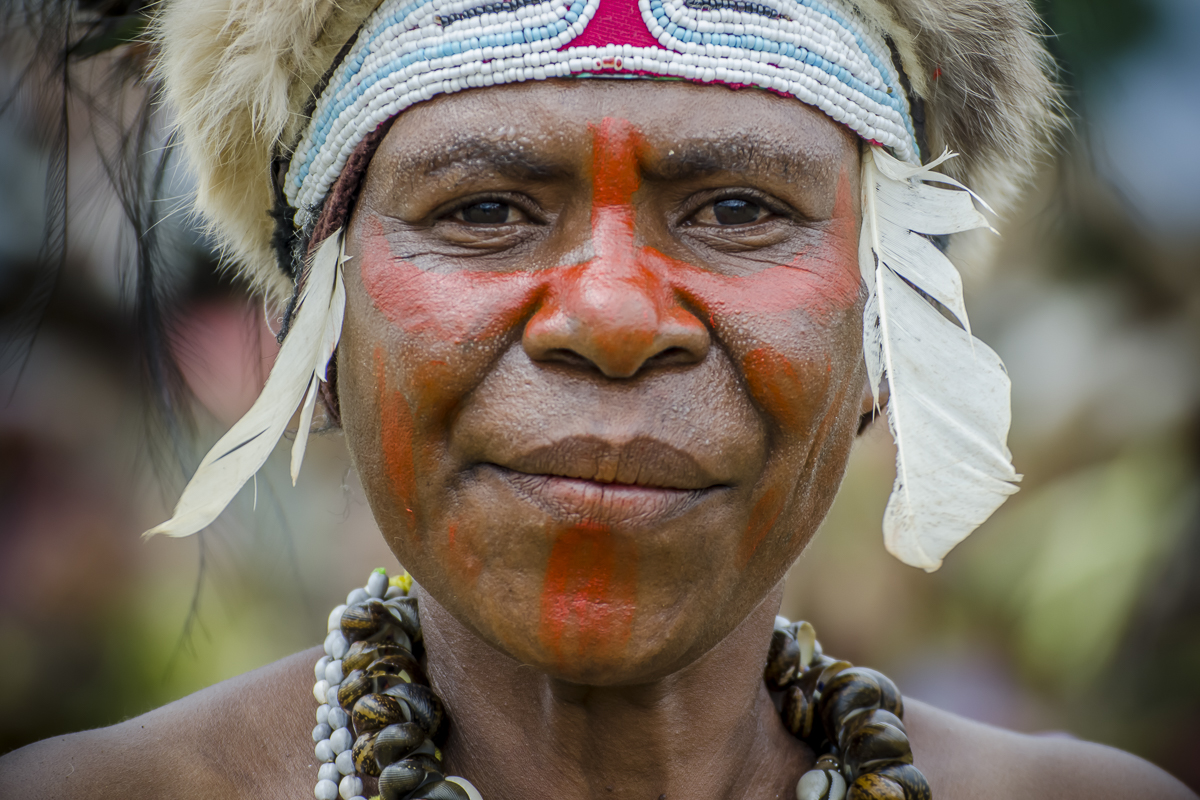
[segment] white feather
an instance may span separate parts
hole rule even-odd
[[[263,390],[249,411],[211,448],[184,490],[171,519],[143,534],[148,537],[160,533],[175,537],[189,536],[212,523],[247,481],[253,478],[272,452],[301,400],[306,399],[292,460],[293,481],[298,471],[310,425],[318,377],[324,377],[326,365],[340,336],[345,300],[340,265],[342,259],[341,230],[323,241],[311,262],[309,273],[296,308],[290,332],[285,339]]]
[[[949,154],[922,168],[898,162],[879,147],[871,147],[863,165],[863,228],[860,243],[860,268],[869,289],[864,318],[864,353],[875,400],[884,374],[889,384],[888,420],[897,448],[896,479],[884,518],[884,537],[888,551],[907,564],[934,571],[946,554],[987,518],[1013,491],[1020,476],[1014,471],[1006,441],[1010,420],[1010,382],[998,355],[970,333],[958,272],[936,246],[918,234],[937,235],[989,226],[966,191],[931,186],[929,182],[958,184],[928,170],[945,160]],[[913,287],[936,300],[959,319],[963,327],[954,324]]]

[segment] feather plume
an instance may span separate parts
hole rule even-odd
[[[859,250],[860,270],[869,292],[864,317],[864,352],[872,391],[878,403],[880,382],[886,375],[890,392],[887,409],[889,425],[897,447],[896,477],[883,522],[886,548],[904,563],[934,572],[945,555],[991,515],[1015,489],[1020,476],[1014,471],[1006,442],[1010,421],[1010,381],[1000,359],[986,344],[971,335],[957,269],[926,236],[949,234],[989,226],[968,192],[952,178],[930,171],[952,156],[949,152],[924,167],[902,163],[875,145],[863,161],[863,223]],[[958,320],[960,328],[926,298],[932,298]],[[934,183],[947,183],[957,188],[938,188]]]
[[[321,244],[312,260],[297,306],[290,334],[285,338],[264,389],[251,408],[211,449],[184,490],[171,519],[143,534],[147,537],[160,533],[175,537],[189,536],[212,523],[247,481],[254,477],[273,451],[297,407],[304,401],[300,424],[292,452],[291,470],[294,483],[298,474],[308,436],[319,380],[325,379],[326,367],[339,340],[344,312],[345,295],[341,266],[344,254],[340,229]]]

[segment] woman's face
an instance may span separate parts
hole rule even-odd
[[[592,80],[528,84],[446,96],[401,114],[375,154],[347,234],[347,311],[338,364],[341,415],[352,453],[376,519],[398,559],[447,610],[494,647],[557,677],[584,683],[632,684],[673,672],[708,651],[764,599],[808,542],[833,500],[864,403],[860,284],[857,260],[859,148],[853,135],[813,108],[771,94],[669,82]]]

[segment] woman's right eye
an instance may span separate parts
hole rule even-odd
[[[452,217],[468,224],[489,225],[495,225],[512,224],[524,220],[524,215],[515,206],[503,202],[488,200],[474,203],[460,208],[452,213]]]

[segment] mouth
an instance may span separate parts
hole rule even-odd
[[[592,437],[572,437],[521,454],[504,462],[481,465],[504,482],[520,497],[561,521],[575,523],[585,522],[638,527],[659,523],[687,512],[709,497],[729,487],[707,471],[695,458],[680,450],[653,439],[638,438],[617,446]]]

